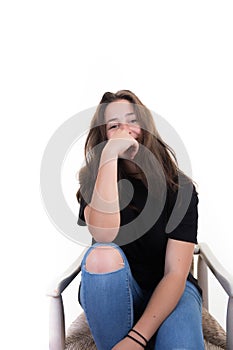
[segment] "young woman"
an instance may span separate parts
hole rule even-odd
[[[135,94],[128,90],[123,90],[116,93],[107,92],[103,96],[92,120],[85,147],[86,165],[80,170],[80,188],[76,196],[80,202],[79,225],[87,225],[93,237],[93,244],[86,253],[82,263],[82,274],[79,292],[79,300],[84,311],[98,350],[139,350],[144,348],[157,350],[186,349],[200,350],[204,349],[202,329],[202,311],[201,292],[190,271],[195,242],[197,244],[198,196],[192,181],[179,170],[174,154],[158,134],[151,114]]]

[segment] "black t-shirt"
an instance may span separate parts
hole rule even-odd
[[[169,238],[176,240],[188,242],[197,243],[197,232],[198,212],[197,208],[198,202],[198,197],[195,188],[191,182],[187,182],[180,186],[179,190],[175,191],[167,188],[165,196],[161,195],[160,202],[148,192],[147,188],[142,181],[134,178],[128,178],[133,186],[133,196],[129,203],[120,212],[121,223],[118,235],[114,242],[119,245],[124,252],[128,260],[133,275],[141,288],[148,290],[156,287],[164,275],[165,257],[167,242]],[[85,225],[84,210],[87,203],[82,198],[80,206],[78,225]],[[188,280],[195,284],[201,293],[201,291],[193,276],[189,273]],[[120,191],[125,193],[124,188]]]

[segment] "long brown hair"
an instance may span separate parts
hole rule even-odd
[[[80,187],[77,193],[77,198],[79,202],[83,196],[86,201],[90,201],[95,182],[97,175],[101,152],[107,142],[107,138],[105,120],[104,116],[107,105],[112,102],[119,100],[126,100],[132,103],[138,121],[141,128],[142,134],[139,145],[143,145],[135,158],[140,159],[142,175],[146,171],[147,176],[142,176],[143,180],[146,186],[148,174],[155,179],[155,187],[160,185],[158,179],[164,178],[168,187],[174,190],[178,189],[178,174],[182,172],[179,169],[174,151],[163,141],[156,128],[151,112],[140,100],[135,94],[128,90],[121,90],[115,93],[105,92],[92,119],[89,132],[85,144],[85,157],[86,165],[79,171],[79,179]],[[127,175],[120,159],[118,161],[118,178],[121,179],[128,176]],[[152,157],[145,156],[145,149],[149,150]]]

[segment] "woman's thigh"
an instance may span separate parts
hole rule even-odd
[[[82,264],[82,274],[79,299],[84,310],[92,333],[98,348],[103,349],[109,349],[119,341],[123,339],[133,325],[136,317],[140,316],[142,305],[146,304],[143,292],[133,277],[126,257],[122,250],[116,245],[112,243],[110,244],[95,244],[90,248],[84,257]],[[118,250],[122,257],[123,261],[121,268],[112,272],[102,273],[93,273],[86,270],[86,260],[92,250],[104,245],[117,250]]]
[[[191,282],[187,281],[185,290],[179,302],[176,307],[173,311],[162,324],[159,329],[157,333],[155,347],[156,350],[204,350],[204,343],[202,329],[202,302],[201,297],[197,289]]]

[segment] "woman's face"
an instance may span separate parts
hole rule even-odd
[[[133,138],[138,139],[141,134],[141,129],[138,121],[134,111],[133,105],[129,101],[122,99],[117,101],[109,103],[105,110],[105,117],[106,127],[107,139],[111,139],[117,129],[126,130]]]

